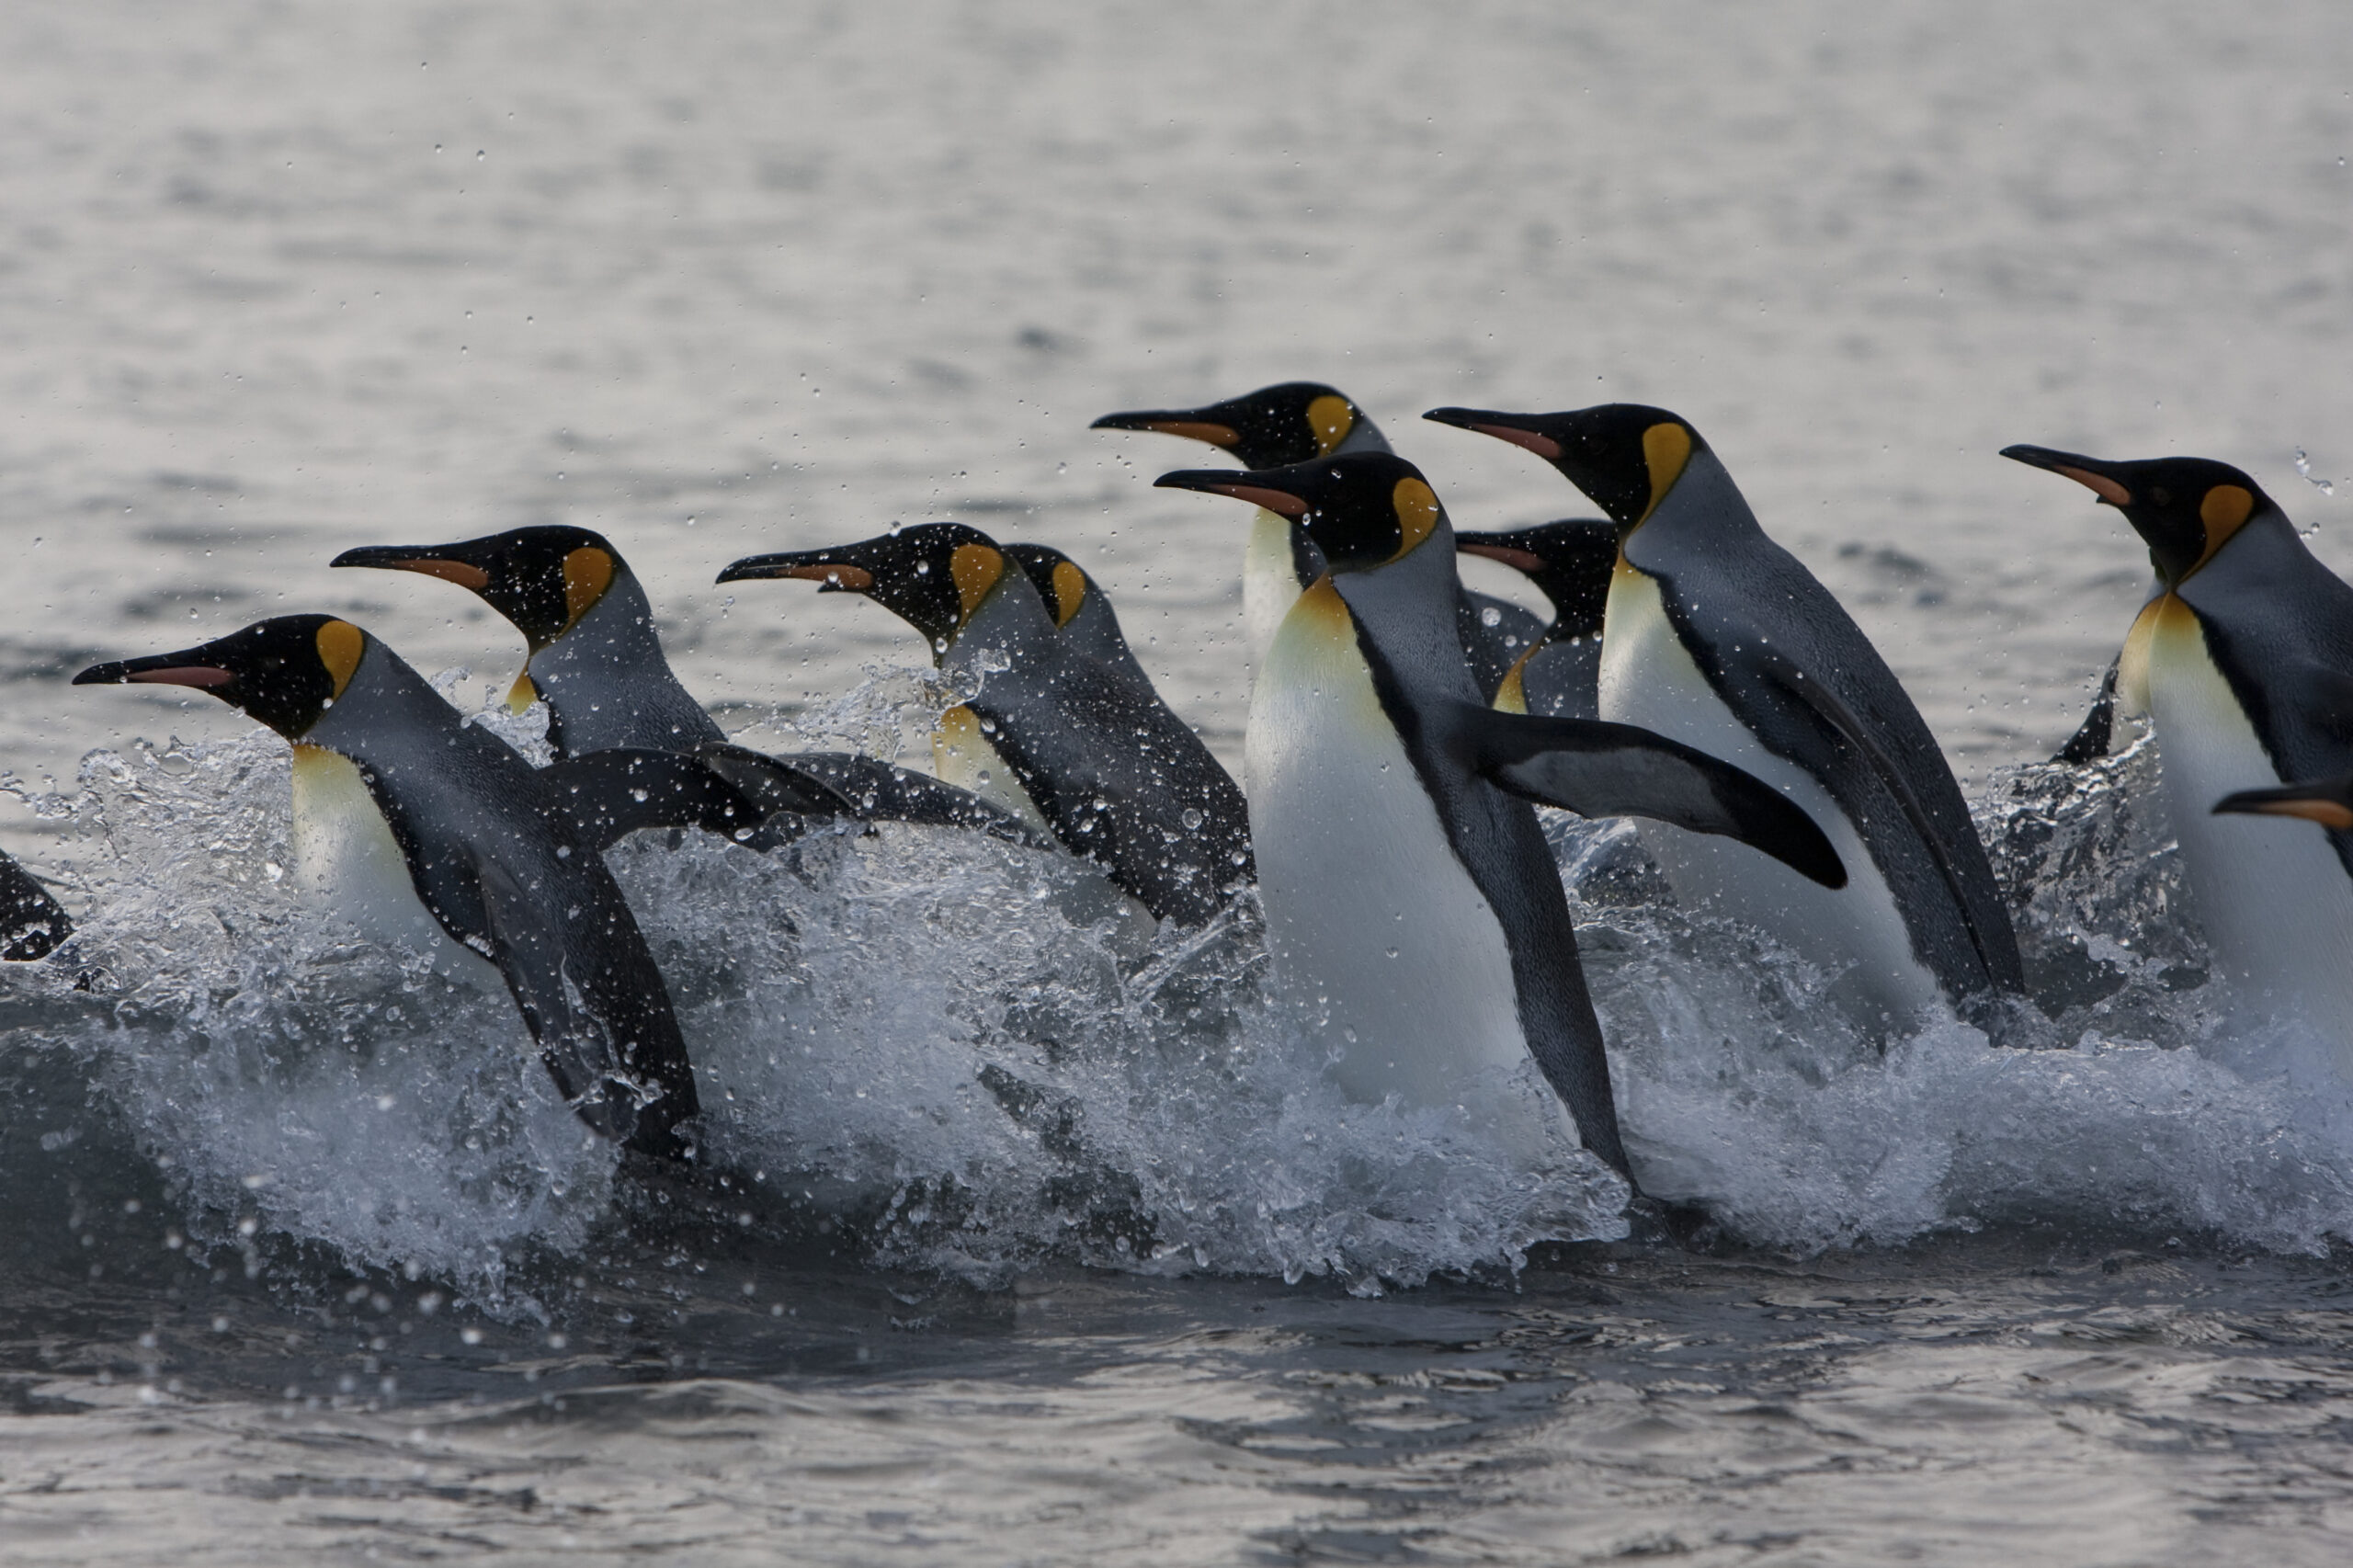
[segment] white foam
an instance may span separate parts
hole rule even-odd
[[[767,858],[710,840],[626,844],[613,860],[665,969],[702,1078],[710,1159],[875,1215],[884,1257],[990,1282],[1049,1256],[1142,1269],[1336,1275],[1359,1289],[1516,1266],[1537,1241],[1622,1234],[1623,1186],[1581,1153],[1532,1171],[1502,1161],[1443,1110],[1349,1105],[1332,1085],[1324,1044],[1274,1009],[1256,913],[1246,903],[1205,933],[1149,928],[1080,863],[967,835],[896,824],[867,837],[825,833]],[[2002,1041],[1953,1018],[1892,1042],[1864,1037],[1819,1003],[1829,976],[1751,933],[1674,909],[1626,825],[1553,822],[1638,1170],[1656,1194],[1705,1204],[1735,1236],[1773,1246],[1893,1245],[1942,1231],[2029,1221],[2212,1232],[2236,1244],[2303,1252],[2353,1233],[2353,1105],[2318,1041],[2237,1023],[2181,903],[2175,858],[2131,812],[2137,753],[2082,775],[2029,768],[2006,778],[1980,812],[2006,879],[2030,881],[2021,937],[2051,1009],[1995,1021]],[[6,981],[46,1020],[40,1044],[80,1060],[219,1239],[244,1219],[365,1264],[418,1268],[496,1299],[518,1255],[583,1247],[609,1209],[615,1160],[559,1104],[506,998],[449,986],[416,955],[374,949],[298,901],[286,870],[286,748],[260,733],[224,744],[92,754],[75,793],[39,803],[65,824],[91,910],[65,962],[10,969]]]

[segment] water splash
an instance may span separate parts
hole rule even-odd
[[[1623,1234],[1623,1184],[1569,1147],[1530,1169],[1504,1165],[1448,1114],[1344,1101],[1315,1031],[1274,1007],[1256,911],[1245,903],[1202,932],[1159,927],[1080,862],[983,839],[892,824],[867,836],[824,832],[765,856],[713,841],[639,836],[612,858],[672,985],[705,1088],[704,1160],[792,1208],[841,1216],[878,1257],[990,1284],[1050,1257],[1132,1269],[1337,1276],[1360,1290],[1516,1267],[1539,1241]],[[1654,1195],[1702,1205],[1739,1239],[1789,1248],[1899,1244],[1940,1232],[2028,1221],[2200,1229],[2246,1245],[2308,1252],[2353,1231],[2353,1106],[2310,1039],[2243,1017],[2206,964],[2172,846],[2139,812],[2155,760],[2145,744],[2087,768],[2025,767],[1998,778],[1977,813],[2016,913],[2038,1005],[1885,1040],[1839,1019],[1825,974],[1758,935],[1677,908],[1631,825],[1551,819],[1638,1170]],[[60,960],[6,972],[16,1042],[87,1075],[214,1244],[246,1247],[252,1228],[326,1248],[355,1265],[426,1272],[510,1307],[518,1261],[589,1248],[614,1212],[616,1165],[557,1101],[505,997],[435,974],[426,956],[369,947],[288,877],[286,748],[260,733],[230,743],[93,753],[74,791],[35,802],[65,834],[67,872],[91,914]],[[937,694],[895,676],[819,724],[878,730]],[[528,742],[531,715],[483,717]],[[1531,1071],[1503,1092],[1544,1093]]]

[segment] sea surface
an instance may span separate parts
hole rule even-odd
[[[2052,767],[2145,589],[2146,558],[2114,511],[1994,453],[2018,440],[2126,458],[2196,452],[2248,468],[2337,569],[2353,568],[2353,13],[2340,4],[1141,5],[85,4],[0,11],[0,844],[54,882],[83,930],[55,961],[0,972],[0,1560],[14,1562],[698,1562],[2340,1564],[2353,1555],[2353,1077],[2340,1044],[2252,1019],[2211,969],[2141,745],[2090,769]],[[681,677],[752,744],[853,744],[910,758],[942,697],[918,640],[874,605],[782,583],[710,585],[727,561],[943,517],[1070,550],[1106,586],[1163,693],[1237,767],[1251,673],[1240,634],[1241,507],[1149,486],[1205,449],[1086,423],[1307,376],[1344,386],[1474,528],[1590,512],[1526,453],[1417,419],[1427,406],[1669,405],[1711,439],[1772,531],[1842,597],[1908,686],[1967,785],[2026,944],[2034,1006],[1891,1038],[1842,1021],[1826,976],[1756,934],[1677,907],[1627,826],[1549,820],[1645,1184],[1683,1207],[1662,1216],[1574,1153],[1531,1174],[1439,1116],[1343,1102],[1313,1031],[1274,1006],[1254,906],[1192,934],[1139,924],[1073,862],[911,827],[775,852],[637,840],[613,858],[676,993],[709,1109],[695,1179],[617,1163],[557,1102],[511,1010],[310,907],[288,874],[286,747],[198,694],[67,686],[85,663],[185,646],[272,613],[324,609],[368,625],[472,712],[508,686],[520,639],[449,584],[325,569],[336,551],[562,520],[605,531],[646,582]]]

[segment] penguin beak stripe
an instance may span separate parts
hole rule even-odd
[[[454,560],[423,558],[402,562],[382,563],[390,567],[438,578],[475,592],[484,589],[490,581],[488,573],[481,568]]]
[[[2335,801],[2313,798],[2246,801],[2241,802],[2233,798],[2224,800],[2213,809],[2218,812],[2287,816],[2313,822],[2334,831],[2353,830],[2353,810]]]
[[[2130,505],[2131,500],[2131,493],[2114,480],[2077,468],[2058,465],[2052,471],[2083,485],[2093,492],[2103,503],[2121,508]]]
[[[192,665],[138,671],[125,674],[121,678],[125,683],[165,684],[200,688],[212,688],[227,685],[235,678],[231,671],[210,666]]]
[[[760,575],[816,581],[831,591],[870,592],[875,584],[872,574],[865,569],[843,563],[789,566],[766,572]]]
[[[1557,440],[1534,431],[1488,424],[1475,424],[1465,427],[1522,448],[1549,461],[1557,460],[1563,454],[1563,449]]]
[[[1252,503],[1289,518],[1303,517],[1312,508],[1306,500],[1291,494],[1245,483],[1200,483],[1170,487],[1194,489],[1204,493],[1220,494]]]
[[[1458,536],[1458,552],[1476,555],[1495,561],[1524,574],[1534,574],[1542,569],[1544,563],[1541,558],[1531,552],[1492,544],[1462,542]]]
[[[1233,445],[1239,440],[1239,433],[1228,426],[1211,422],[1183,420],[1162,420],[1138,425],[1136,428],[1188,438],[1222,448]]]

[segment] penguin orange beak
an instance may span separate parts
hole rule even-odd
[[[1175,471],[1161,476],[1154,483],[1156,488],[1174,488],[1224,495],[1248,502],[1289,518],[1303,518],[1312,508],[1305,497],[1265,484],[1262,475],[1222,470]]]
[[[165,684],[205,689],[225,687],[236,678],[233,672],[213,665],[190,662],[194,650],[93,665],[72,677],[75,686],[103,684]]]
[[[478,593],[489,585],[490,574],[483,568],[442,553],[443,547],[367,547],[343,551],[329,563],[331,567],[358,567],[408,571],[441,579]]]
[[[1449,406],[1427,411],[1424,419],[1483,434],[1522,448],[1550,462],[1561,459],[1563,449],[1559,440],[1534,426],[1534,422],[1546,416],[1522,415]]]
[[[1150,431],[1192,439],[1221,448],[1228,448],[1241,441],[1240,433],[1229,425],[1203,416],[1203,411],[1141,411],[1108,414],[1091,422],[1090,428]]]
[[[2110,467],[2104,460],[2029,445],[2013,445],[2001,449],[2001,456],[2066,477],[2091,490],[2102,503],[2121,508],[2131,506],[2133,497],[2128,488],[2103,470]]]
[[[876,581],[870,570],[836,558],[840,551],[829,550],[775,553],[745,558],[726,566],[714,581],[721,584],[737,580],[797,579],[818,582],[821,592],[870,593]]]
[[[2333,779],[2295,784],[2277,788],[2239,791],[2222,799],[2211,808],[2213,814],[2263,814],[2292,817],[2314,822],[2333,831],[2353,831],[2353,774]]]
[[[1532,552],[1501,544],[1475,540],[1459,531],[1455,540],[1458,552],[1471,554],[1495,561],[1525,574],[1535,574],[1543,569],[1545,563],[1542,558]]]

